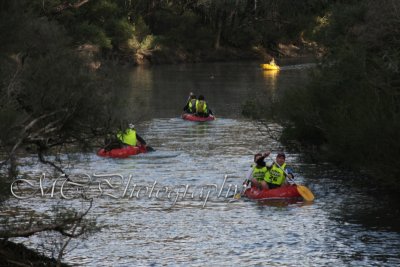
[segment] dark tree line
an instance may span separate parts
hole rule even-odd
[[[105,67],[94,69],[91,65],[94,59],[87,54],[81,53],[73,46],[71,38],[63,27],[56,22],[40,16],[28,8],[25,1],[10,1],[2,5],[0,23],[0,37],[2,41],[0,45],[0,61],[1,65],[0,74],[1,82],[0,111],[0,150],[6,153],[1,166],[10,166],[10,175],[14,176],[13,163],[19,149],[26,148],[38,153],[39,158],[45,162],[45,152],[51,149],[58,149],[74,144],[80,144],[81,148],[90,146],[97,137],[105,134],[117,126],[118,120],[124,118],[122,110],[118,110],[116,103],[121,100],[124,93],[124,86],[116,83],[115,74]]]
[[[236,49],[240,51],[253,51],[260,47],[277,56],[279,52],[276,45],[280,42],[295,43],[301,45],[301,35],[309,29],[314,22],[314,17],[319,14],[326,8],[328,1],[309,0],[305,1],[277,0],[164,0],[158,1],[134,0],[103,0],[99,1],[83,0],[72,1],[54,0],[41,1],[37,0],[30,3],[28,7],[50,20],[54,20],[64,26],[77,45],[87,43],[99,46],[104,56],[116,56],[139,62],[144,57],[156,64],[161,58],[178,57],[183,54],[187,60],[204,60],[214,53],[214,57],[222,59],[223,55],[216,55],[215,49],[221,53],[229,49]]]
[[[331,6],[328,12],[319,20],[320,24],[315,30],[314,38],[326,51],[318,68],[314,71],[311,83],[305,88],[295,88],[286,94],[281,101],[282,106],[290,106],[294,109],[282,109],[288,138],[296,138],[305,144],[320,147],[320,154],[339,164],[369,174],[365,177],[375,185],[389,185],[394,189],[400,189],[397,179],[400,175],[400,168],[397,162],[400,157],[399,131],[400,127],[400,18],[400,5],[398,1],[384,0],[386,1],[339,1]]]

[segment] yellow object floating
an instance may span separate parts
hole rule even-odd
[[[275,65],[267,64],[261,64],[261,67],[265,70],[278,70],[280,69],[279,66]]]
[[[275,63],[274,59],[272,60],[271,61],[271,62],[265,64],[261,64],[261,67],[265,70],[278,70],[281,68]]]

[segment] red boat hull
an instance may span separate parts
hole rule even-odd
[[[289,185],[273,189],[265,189],[261,190],[255,187],[252,187],[248,189],[244,192],[244,195],[250,199],[260,200],[269,199],[278,199],[297,198],[301,198],[301,196],[298,191],[296,185]]]
[[[182,113],[182,118],[185,120],[201,122],[210,121],[214,120],[216,118],[212,115],[207,116],[209,117],[203,117],[197,116],[193,114],[184,113],[183,115]]]
[[[109,151],[105,151],[104,149],[100,149],[97,153],[98,156],[116,158],[126,158],[130,156],[139,154],[140,153],[144,153],[147,151],[145,146],[125,146],[125,147],[117,149],[113,149]]]

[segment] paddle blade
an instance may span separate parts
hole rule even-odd
[[[150,146],[146,146],[146,151],[149,152],[153,152],[156,150],[154,148]]]
[[[297,185],[297,190],[302,197],[307,201],[313,201],[315,197],[314,196],[312,192],[305,186],[301,185]]]
[[[244,196],[245,191],[251,187],[249,184],[250,184],[250,181],[247,179],[246,179],[243,184],[243,188],[240,193],[236,193],[234,196],[234,199],[240,199],[243,194]]]
[[[240,199],[241,197],[241,193],[238,193],[234,195],[234,199]]]

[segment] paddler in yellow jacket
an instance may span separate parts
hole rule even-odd
[[[196,95],[195,95],[191,92],[188,99],[187,103],[183,109],[184,112],[192,114],[196,113],[196,104],[197,102]]]
[[[266,152],[262,154],[260,153],[255,154],[254,157],[254,163],[256,163],[251,166],[251,168],[247,174],[247,180],[245,181],[250,181],[252,186],[254,187],[258,187],[260,189],[268,189],[268,186],[265,180],[265,177],[268,171],[268,169],[264,160],[270,153],[269,151]]]
[[[289,178],[293,179],[294,177],[292,170],[286,166],[285,157],[285,153],[281,152],[277,154],[276,159],[272,167],[268,168],[268,173],[267,171],[264,179],[269,189],[273,189],[281,186],[288,183],[286,179],[286,173],[289,177]]]
[[[202,117],[208,117],[208,116],[213,114],[211,110],[209,108],[207,104],[203,95],[199,95],[199,96],[196,102],[196,115]]]
[[[137,146],[146,145],[146,144],[145,140],[136,133],[135,126],[131,123],[130,123],[128,128],[124,131],[121,131],[117,133],[117,139],[123,143],[123,144],[133,146]]]

